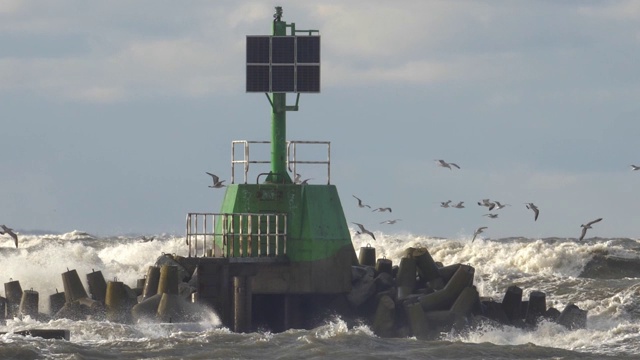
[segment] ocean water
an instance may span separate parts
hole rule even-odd
[[[514,238],[500,239],[478,238],[472,243],[470,238],[444,239],[405,233],[375,233],[377,241],[371,243],[379,257],[385,256],[397,265],[406,247],[427,247],[434,259],[444,264],[467,263],[475,267],[474,283],[482,296],[501,300],[508,286],[517,285],[523,289],[525,298],[533,290],[545,291],[548,305],[561,310],[570,302],[589,312],[586,329],[570,330],[551,322],[543,322],[533,332],[508,326],[485,326],[462,333],[443,333],[435,342],[413,338],[379,338],[364,324],[349,325],[339,317],[327,318],[322,326],[309,330],[290,330],[283,333],[258,332],[237,334],[222,327],[216,313],[209,312],[197,323],[160,324],[152,323],[123,324],[106,321],[74,321],[63,319],[39,322],[28,317],[10,319],[0,326],[0,350],[0,359],[325,359],[550,359],[567,359],[640,358],[640,269],[640,242],[635,239],[596,238],[578,242],[574,239],[551,238],[541,239]],[[47,312],[49,295],[63,289],[61,274],[75,268],[87,289],[86,274],[99,269],[108,281],[115,279],[133,287],[162,253],[186,255],[185,237],[155,233],[155,240],[144,242],[137,236],[98,237],[78,231],[63,234],[49,235],[20,234],[20,249],[15,249],[12,239],[0,236],[0,281],[19,280],[23,290],[33,289],[39,292],[41,312]],[[70,341],[23,337],[12,332],[30,328],[68,329],[71,333]],[[601,263],[596,270],[587,265],[596,257],[619,259],[616,263]],[[353,242],[356,250],[368,244],[367,238],[354,235]]]

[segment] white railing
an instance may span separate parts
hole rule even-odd
[[[294,176],[298,174],[297,169],[297,164],[309,164],[326,165],[327,169],[327,176],[326,180],[328,186],[330,183],[330,177],[331,147],[330,142],[326,141],[288,141],[287,144],[287,166],[292,172]],[[305,160],[297,160],[297,145],[326,145],[326,160],[317,160],[313,161]]]
[[[326,184],[330,185],[330,177],[331,147],[329,141],[287,141],[287,167],[293,174],[294,179],[297,173],[297,164],[307,164],[326,165],[327,171]],[[250,144],[270,144],[270,141],[258,141],[232,140],[231,183],[235,183],[235,176],[236,164],[242,165],[243,175],[243,183],[247,185],[248,179],[248,175],[250,164],[271,164],[270,159],[266,160],[259,160],[251,159],[250,154]],[[297,154],[297,147],[300,145],[322,145],[326,146],[326,160],[299,160]],[[236,146],[240,146],[242,151],[242,159],[236,159]],[[270,152],[263,151],[262,153],[270,154]]]
[[[188,213],[186,221],[186,239],[189,257],[278,257],[286,255],[287,249],[287,216],[283,213]]]

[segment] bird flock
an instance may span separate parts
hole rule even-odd
[[[476,203],[482,207],[486,207],[488,211],[499,210],[512,205],[489,199],[482,199]],[[589,222],[580,226],[582,229],[579,239],[581,241],[583,240],[586,234],[587,230],[592,228],[591,225],[599,222],[604,218],[599,218]],[[530,202],[525,204],[525,207],[533,212],[533,220],[537,221],[540,214],[539,208],[534,203]],[[457,169],[461,169],[459,165],[439,159],[440,160],[434,160],[438,166],[452,170],[452,166]],[[447,208],[463,208],[463,201],[455,205],[449,205],[453,201],[449,200],[448,201],[440,202],[440,207]],[[483,226],[476,229],[472,238],[472,242],[476,239],[476,237],[489,227]],[[495,219],[499,217],[499,213],[486,213],[481,215],[491,219]],[[632,171],[640,170],[640,166],[630,165]]]
[[[483,199],[476,203],[480,206],[487,207],[489,211],[495,210],[499,210],[511,205],[502,203],[498,201],[489,199]],[[3,224],[0,227],[0,235],[8,235],[13,238],[16,248],[18,248],[18,236],[12,229]],[[218,176],[210,172],[206,172],[212,179],[212,184],[207,187],[212,188],[223,188],[225,180],[221,180]],[[581,225],[582,230],[579,239],[581,242],[584,238],[588,229],[592,229],[592,225],[603,220],[603,218],[599,218]],[[455,163],[439,159],[435,161],[438,166],[452,170],[455,168],[459,170],[462,168]],[[440,203],[440,207],[447,208],[455,208],[460,209],[465,208],[464,201],[460,201],[453,205],[451,205],[452,200],[448,200]],[[356,235],[368,235],[375,240],[374,234],[359,223],[352,222],[360,228],[356,231]],[[533,202],[525,203],[525,207],[533,211],[534,215],[534,221],[537,221],[540,213],[539,209]],[[294,184],[305,185],[313,178],[301,180],[301,174],[297,173],[294,179]],[[475,229],[472,239],[472,243],[478,235],[488,228],[486,225]],[[371,208],[371,206],[363,203],[361,199],[353,195],[356,200],[359,208]],[[392,212],[391,207],[379,207],[372,210],[374,212]],[[380,224],[387,224],[391,225],[402,220],[400,219],[381,220]],[[482,215],[495,220],[499,215],[496,213],[487,213]],[[640,165],[630,164],[631,171],[636,171],[640,170]],[[142,240],[148,241],[146,238]]]
[[[482,215],[490,219],[497,219],[499,214],[490,211],[503,209],[512,205],[503,202],[486,198],[477,202],[478,206],[486,207],[489,212]],[[352,195],[357,201],[357,207],[372,209],[372,212],[384,213],[387,212],[392,213],[391,207],[381,207],[373,208],[369,205],[364,203],[361,199],[354,195]],[[435,160],[437,166],[448,169],[451,171],[462,169],[457,163],[446,161],[442,159]],[[588,229],[592,229],[592,225],[604,220],[602,217],[579,226],[582,228],[579,240],[582,241],[585,237]],[[356,231],[356,236],[369,235],[374,241],[376,236],[361,223],[352,222],[359,227]],[[450,200],[440,202],[440,207],[447,208],[461,209],[465,208],[464,201],[459,201],[453,204]],[[537,205],[531,202],[524,203],[526,209],[531,210],[533,214],[533,221],[537,221],[540,215],[540,211]],[[205,172],[212,177],[212,185],[209,185],[210,188],[221,188],[225,186],[218,176],[209,172]],[[306,185],[311,178],[302,180],[300,173],[296,173],[292,183],[300,185]],[[488,229],[488,226],[481,226],[476,229],[472,237],[472,243],[483,231]],[[17,246],[17,236],[9,229],[2,225],[4,232],[0,231],[0,234],[8,234],[14,237]],[[388,219],[380,222],[381,224],[393,225],[402,219]],[[640,170],[640,165],[630,164],[631,171],[636,171]]]
[[[478,206],[486,208],[489,212],[482,215],[490,219],[495,219],[499,218],[499,213],[492,211],[497,211],[513,205],[503,202],[486,198],[477,201]],[[596,218],[598,219],[580,225],[581,231],[579,238],[581,242],[585,237],[588,229],[592,229],[593,225],[603,220],[603,218]],[[459,170],[462,168],[456,163],[439,159],[435,161],[437,166],[451,170]],[[461,209],[465,208],[464,201],[458,201],[455,203],[451,200],[439,202],[441,208],[448,208]],[[540,210],[538,206],[532,202],[526,202],[523,206],[532,212],[533,221],[537,221],[540,215]],[[372,232],[365,228],[365,226],[359,223],[353,222],[360,229],[356,231],[356,236],[363,235],[368,235],[375,240],[375,237]],[[490,227],[487,226],[481,226],[474,231],[471,242],[473,242],[482,233]],[[365,203],[359,198],[354,195],[353,196],[357,201],[358,208],[371,208],[371,206]],[[394,224],[401,219],[381,221],[380,224]],[[391,208],[383,208],[382,207],[371,210],[381,212],[387,211],[391,212]],[[636,171],[640,170],[640,166],[636,165],[630,165],[632,171]]]
[[[352,222],[359,227],[355,234],[357,236],[366,234],[370,236],[374,240],[376,240],[374,234],[359,223]],[[379,213],[387,212],[392,213],[392,207],[377,207],[372,210],[372,212],[381,212]],[[354,195],[352,195],[357,201],[357,206],[360,208],[367,208],[371,209],[370,205],[366,204],[359,198]],[[389,220],[385,220],[380,222],[380,224],[387,224],[392,225],[399,221],[403,219],[391,219]]]
[[[486,207],[489,212],[482,215],[490,219],[497,219],[499,214],[490,211],[503,209],[512,205],[503,202],[486,198],[477,202],[478,206]],[[391,207],[381,207],[373,208],[369,205],[364,203],[361,199],[354,195],[352,195],[357,201],[358,208],[367,208],[379,213],[392,212]],[[435,160],[437,166],[448,169],[451,171],[462,169],[457,163],[446,161],[442,159]],[[368,235],[375,241],[375,235],[361,223],[353,222],[359,229],[355,232],[356,236]],[[440,202],[440,207],[447,208],[461,209],[465,208],[464,201],[459,201],[453,204],[451,200]],[[538,206],[531,202],[524,203],[525,208],[531,210],[533,214],[533,221],[537,221],[539,217],[540,213]],[[579,240],[583,240],[588,229],[591,229],[593,224],[600,222],[603,218],[599,218],[580,226],[582,229]],[[208,186],[211,188],[219,188],[224,187],[224,180],[220,181],[219,177],[210,172],[206,172],[213,179],[213,184]],[[302,180],[299,173],[295,175],[294,184],[306,185],[311,178]],[[472,238],[472,242],[476,239],[479,234],[488,229],[488,226],[481,226],[475,230]],[[392,225],[402,219],[390,219],[379,222],[385,224]],[[640,165],[630,165],[632,171],[636,171],[640,170]]]

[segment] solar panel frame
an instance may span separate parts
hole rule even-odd
[[[247,36],[246,75],[246,92],[291,93],[303,92],[308,93],[320,93],[321,71],[320,64],[321,52],[320,43],[321,39],[319,35],[299,36],[275,36],[259,35],[257,36]]]

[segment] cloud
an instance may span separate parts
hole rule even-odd
[[[241,5],[228,13],[229,4],[211,6],[207,4],[192,8],[168,6],[155,10],[153,20],[141,16],[143,5],[130,5],[123,14],[121,8],[99,5],[82,8],[83,16],[73,16],[51,9],[52,15],[37,7],[30,11],[16,8],[18,15],[0,26],[0,33],[11,34],[13,41],[27,46],[43,42],[61,44],[49,46],[37,52],[19,53],[15,56],[0,57],[0,92],[29,91],[40,96],[65,100],[99,102],[123,101],[154,96],[200,97],[242,88],[244,81],[244,33],[237,30],[227,31],[229,26],[239,26],[243,21],[250,22],[259,20],[259,11],[267,11],[261,16],[270,21],[271,11],[261,4],[250,3]],[[66,43],[70,42],[87,44],[79,51],[65,52]],[[171,14],[177,18],[190,19],[177,25]],[[118,18],[111,23],[105,22],[103,18],[111,16]],[[23,7],[34,6],[28,2]],[[67,1],[69,7],[75,2]],[[242,13],[252,15],[242,17]]]
[[[535,190],[559,190],[568,188],[579,183],[580,177],[574,173],[554,172],[536,172],[531,174],[523,184],[522,183],[523,188],[527,188]]]
[[[18,12],[22,6],[23,2],[19,0],[4,0],[0,2],[0,14],[13,14]]]
[[[258,25],[266,28],[265,24],[267,24],[266,20],[270,20],[270,16],[274,13],[274,7],[268,5],[264,3],[254,2],[250,2],[245,4],[241,4],[235,8],[231,9],[226,16],[226,23],[232,27],[237,28],[246,25]]]
[[[578,10],[579,13],[590,17],[599,18],[619,20],[640,20],[640,2],[633,0],[628,0],[626,1],[604,2],[600,3],[596,6],[581,6]]]
[[[425,84],[441,81],[451,76],[452,67],[448,64],[443,63],[422,61],[405,63],[398,66],[393,66],[385,67],[377,65],[365,67],[353,67],[352,65],[339,62],[329,61],[324,63],[323,68],[323,78],[326,86],[357,86],[384,83],[418,83]]]
[[[54,58],[0,59],[0,90],[9,91],[18,89],[29,90],[47,97],[106,102],[153,96],[191,96],[198,97],[227,90],[234,87],[238,88],[242,85],[236,80],[242,76],[243,67],[237,67],[235,73],[229,72],[233,67],[223,53],[201,40],[184,39],[147,40],[131,41],[110,53],[101,55],[101,50],[94,50],[90,54],[82,56]]]
[[[85,100],[89,102],[100,103],[111,103],[120,101],[124,99],[125,95],[124,90],[120,88],[108,87],[92,87],[79,92],[75,94],[76,98],[81,100]]]
[[[297,29],[318,29],[323,37],[322,60],[323,88],[330,87],[449,84],[482,85],[486,102],[495,106],[517,102],[523,95],[513,91],[512,84],[536,84],[549,77],[576,78],[574,91],[593,91],[581,84],[585,71],[599,61],[574,49],[584,45],[581,39],[597,33],[598,27],[591,29],[584,16],[598,16],[602,7],[543,3],[534,8],[514,2],[502,7],[483,2],[451,1],[403,1],[391,3],[383,1],[326,1],[319,4],[292,2],[284,6],[285,21],[296,22]],[[0,31],[15,34],[17,42],[33,45],[34,40],[58,42],[62,45],[50,48],[63,53],[34,55],[18,59],[0,58],[0,90],[26,89],[47,97],[91,101],[117,101],[150,96],[177,96],[200,97],[227,91],[241,91],[244,83],[244,44],[246,34],[268,34],[274,8],[259,1],[207,3],[202,1],[188,7],[168,4],[154,8],[152,17],[148,17],[147,1],[126,6],[126,12],[117,6],[101,4],[81,7],[82,17],[69,14],[54,6],[39,8],[32,2],[21,3],[9,2],[0,8],[18,14],[0,25]],[[639,12],[636,2],[624,2],[604,8],[612,16]],[[64,43],[87,44],[64,54]],[[549,24],[539,31],[533,25],[543,16]],[[82,2],[67,0],[64,7],[78,6]],[[46,39],[34,37],[33,33],[48,34]],[[565,89],[547,89],[562,93]]]
[[[392,3],[375,1],[364,4],[360,2],[331,2],[310,7],[311,24],[317,23],[323,37],[323,79],[326,85],[344,86],[397,83],[417,84],[452,83],[475,81],[487,84],[488,80],[503,85],[539,79],[558,70],[548,67],[549,60],[562,61],[567,54],[558,52],[578,45],[573,23],[580,19],[570,15],[572,7],[544,4],[533,8],[515,3],[497,7],[481,2],[450,1],[400,2]],[[543,16],[549,24],[543,32],[534,26]]]
[[[28,35],[39,34],[66,33],[76,31],[80,27],[71,25],[77,25],[85,17],[70,12],[65,9],[74,8],[81,11],[81,7],[74,6],[67,0],[63,0],[53,3],[34,1],[4,0],[0,2],[0,15],[5,14],[11,15],[4,18],[0,22],[0,31],[12,34]]]
[[[233,86],[233,75],[237,77],[241,76],[242,67],[236,74],[230,74],[223,70],[229,70],[229,63],[224,55],[224,51],[217,50],[209,44],[200,40],[183,39],[174,39],[132,42],[108,59],[103,65],[105,70],[118,77],[119,81],[131,87],[141,87],[153,93],[156,86],[172,92],[184,93],[194,96],[200,96],[220,91]]]
[[[436,47],[449,39],[459,34],[461,25],[472,25],[470,23],[484,22],[492,17],[492,8],[480,3],[439,1],[392,2],[374,1],[372,2],[341,2],[325,3],[313,6],[309,11],[320,23],[321,34],[331,39],[328,50],[346,57],[360,59],[369,59],[373,57],[380,59],[391,59],[401,62],[405,56],[420,54],[425,49]]]

